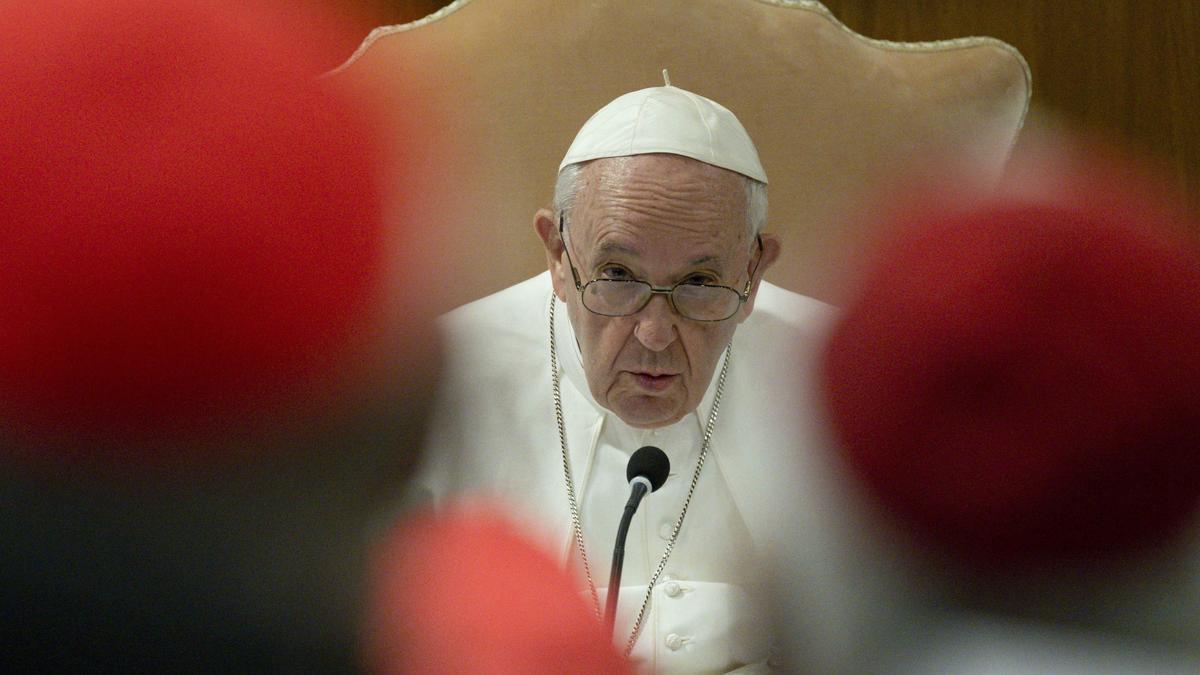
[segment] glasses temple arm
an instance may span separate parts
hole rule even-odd
[[[559,221],[559,236],[568,260],[569,267],[571,271],[574,283],[577,291],[582,291],[583,286],[581,283],[580,278],[574,266],[569,253],[569,248],[566,243],[564,231],[565,215],[560,212]]]
[[[756,273],[762,258],[763,250],[763,245],[761,235],[756,235],[756,238],[759,254],[745,287],[742,297],[743,302],[748,301],[750,292]],[[561,235],[561,220],[560,222],[560,237]]]

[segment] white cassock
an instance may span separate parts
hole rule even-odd
[[[633,429],[594,401],[587,386],[566,306],[554,297],[548,272],[443,316],[447,365],[415,498],[442,503],[447,497],[484,495],[497,500],[542,543],[579,571],[580,591],[591,598],[574,540],[551,384],[548,312],[553,301],[567,445],[592,577],[603,607],[617,527],[630,490],[625,475],[629,455],[644,444],[662,448],[671,460],[670,477],[662,488],[645,498],[629,529],[614,641],[623,649],[688,491],[701,447],[702,429],[712,407],[720,366],[699,409],[671,426],[653,430]],[[657,672],[721,672],[769,661],[772,626],[762,605],[773,593],[761,566],[783,540],[813,556],[817,568],[837,568],[822,534],[825,485],[819,477],[826,445],[813,403],[814,362],[833,313],[823,303],[762,283],[751,316],[736,330],[725,388],[710,449],[673,552],[654,587],[644,623],[631,654],[643,670]],[[812,593],[820,615],[823,593]],[[812,546],[795,546],[797,537],[811,541]],[[470,649],[470,636],[463,636],[463,648]],[[807,583],[802,578],[780,583]]]

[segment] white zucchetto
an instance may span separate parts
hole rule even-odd
[[[709,99],[679,88],[668,85],[643,89],[622,95],[599,110],[584,124],[569,148],[559,167],[595,159],[655,153],[677,154],[739,173],[764,183],[767,178],[752,140],[735,115],[725,107]]]

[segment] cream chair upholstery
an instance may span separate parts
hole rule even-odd
[[[990,176],[1001,171],[1029,107],[1030,69],[1015,48],[988,37],[925,43],[895,43],[868,39],[849,30],[818,2],[791,0],[460,0],[417,23],[377,28],[332,76],[358,75],[381,90],[386,104],[402,108],[416,94],[429,109],[428,127],[457,140],[440,151],[428,170],[447,190],[437,190],[439,208],[429,218],[436,255],[452,255],[460,265],[444,302],[457,305],[545,270],[545,257],[531,225],[535,210],[550,203],[557,165],[576,131],[596,109],[623,92],[662,84],[661,70],[669,69],[671,83],[721,102],[737,114],[755,140],[770,179],[770,229],[783,235],[784,256],[767,278],[789,289],[836,302],[838,277],[871,227],[857,212],[878,187],[931,158],[953,157]],[[417,71],[433,77],[412,78]]]

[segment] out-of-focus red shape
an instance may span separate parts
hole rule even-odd
[[[959,199],[953,183],[944,183],[895,217],[828,346],[823,375],[834,427],[850,464],[889,513],[922,537],[982,566],[1106,556],[1161,542],[1195,514],[1200,498],[1200,262],[1195,236],[1200,229],[1162,196],[1158,182],[1110,152],[1093,149],[1026,168],[991,196]]]
[[[228,427],[259,425],[300,400],[318,400],[342,384],[338,380],[378,333],[390,235],[385,229],[379,153],[368,114],[346,87],[315,76],[344,44],[341,25],[311,10],[284,12],[279,4],[135,0],[37,0],[0,3],[0,186],[0,425],[44,448],[61,439],[101,439],[128,451]]]
[[[632,668],[617,652],[583,598],[566,575],[547,554],[533,546],[507,522],[479,507],[443,516],[419,516],[398,527],[384,541],[376,555],[368,606],[366,646],[369,671],[384,673],[475,673],[485,675],[537,673],[632,673]]]

